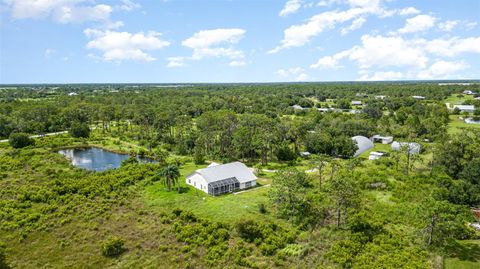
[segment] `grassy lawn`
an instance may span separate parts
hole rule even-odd
[[[146,187],[143,194],[143,198],[146,206],[153,210],[164,211],[168,212],[177,207],[191,211],[199,216],[206,217],[213,220],[231,223],[246,217],[257,218],[276,219],[269,214],[264,215],[259,213],[259,204],[264,203],[268,209],[270,206],[267,194],[269,187],[264,185],[270,184],[271,180],[266,177],[258,178],[259,187],[254,188],[238,194],[228,194],[214,197],[207,194],[190,186],[185,183],[185,177],[190,173],[197,169],[205,167],[207,165],[197,165],[189,163],[181,167],[181,176],[180,178],[182,193],[175,191],[167,192],[161,182],[157,182],[152,185]]]
[[[463,117],[465,116],[451,115],[450,116],[451,123],[450,121],[448,128],[448,133],[451,134],[455,134],[459,133],[463,130],[468,129],[475,129],[480,130],[480,124],[468,124],[464,122],[465,121],[459,118],[460,117],[464,118]]]
[[[360,158],[363,158],[368,159],[370,152],[375,151],[380,151],[387,152],[387,153],[391,152],[391,144],[388,144],[374,143],[374,148],[371,149],[366,151],[359,155]]]
[[[471,95],[463,95],[463,97],[458,97],[458,94],[453,94],[443,101],[446,103],[450,103],[451,107],[453,105],[458,105],[463,103],[464,101],[469,100],[473,100],[474,97]]]
[[[464,241],[458,241],[458,244],[452,249],[451,253],[452,253],[451,257],[445,258],[444,263],[444,269],[473,269],[480,268],[480,240],[466,240]]]
[[[298,161],[291,165],[289,163],[285,162],[269,162],[268,165],[263,165],[259,164],[255,167],[261,168],[259,169],[275,170],[286,169],[284,168],[294,167],[300,171],[304,171],[312,168],[312,163],[311,158],[309,159],[298,158]]]

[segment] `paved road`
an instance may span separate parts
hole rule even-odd
[[[29,137],[31,138],[37,138],[47,136],[52,136],[61,134],[65,134],[69,132],[67,131],[63,131],[59,132],[49,133],[41,135],[35,135]],[[6,139],[4,140],[0,140],[0,143],[8,142],[10,140]]]

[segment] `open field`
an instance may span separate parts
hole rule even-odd
[[[471,95],[465,95],[461,94],[459,98],[459,94],[452,94],[444,100],[445,103],[449,103],[452,108],[454,104],[455,105],[460,105],[464,102],[468,100],[472,100],[475,98]]]
[[[448,126],[448,133],[453,134],[457,134],[463,131],[464,130],[472,130],[470,129],[476,130],[480,130],[480,124],[471,124],[465,123],[463,119],[460,119],[466,116],[450,115],[450,119],[451,121]]]

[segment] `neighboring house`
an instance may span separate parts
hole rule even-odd
[[[303,110],[307,108],[304,108],[299,105],[293,105],[293,107],[292,105],[293,109],[298,110]]]
[[[186,177],[186,183],[211,195],[218,195],[256,186],[257,177],[254,175],[253,170],[249,168],[244,164],[240,162],[231,162],[233,163],[221,164],[211,164],[205,168],[197,170]]]
[[[310,152],[306,151],[304,152],[300,152],[300,156],[304,157],[308,157],[312,154]]]
[[[79,95],[75,92],[71,92],[67,95],[70,96],[76,96]]]
[[[419,100],[423,100],[426,98],[423,96],[412,96],[412,98]]]
[[[464,121],[465,123],[470,124],[480,124],[480,120],[478,121],[477,121],[472,118],[466,118]]]
[[[330,109],[328,108],[317,108],[317,111],[319,111],[323,113],[330,111]]]
[[[392,143],[391,148],[392,150],[397,151],[403,150],[401,149],[404,148],[408,148],[409,155],[410,154],[420,154],[421,149],[421,145],[417,143],[413,142],[398,142],[396,141]]]
[[[475,112],[475,106],[473,105],[455,105],[454,104],[453,109],[459,108],[458,109],[463,112],[467,112],[471,113]]]
[[[382,95],[377,95],[379,96],[375,96],[375,99],[383,100],[388,96]]]
[[[386,136],[374,135],[371,139],[374,143],[377,142],[381,142],[383,144],[389,144],[393,142],[393,137],[391,136]]]
[[[473,95],[476,93],[470,90],[466,90],[462,92],[464,93],[463,94],[469,95]]]
[[[352,139],[356,144],[358,148],[353,157],[357,157],[358,156],[364,152],[374,147],[374,145],[372,141],[366,137],[362,136],[356,136],[352,137]]]
[[[373,151],[369,153],[371,154],[370,155],[368,159],[371,160],[377,160],[381,158],[387,154],[384,152],[379,152]]]
[[[351,105],[355,106],[359,106],[363,105],[362,101],[357,101],[353,100],[355,101],[351,101]]]

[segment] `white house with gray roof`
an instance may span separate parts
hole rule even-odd
[[[205,168],[197,170],[186,177],[186,183],[211,195],[218,195],[256,186],[257,177],[254,175],[253,170],[249,168],[244,164],[240,162],[231,162],[233,163],[221,164],[212,164]]]
[[[465,112],[473,113],[475,110],[475,106],[473,105],[454,105],[454,109],[458,108],[460,111]]]

